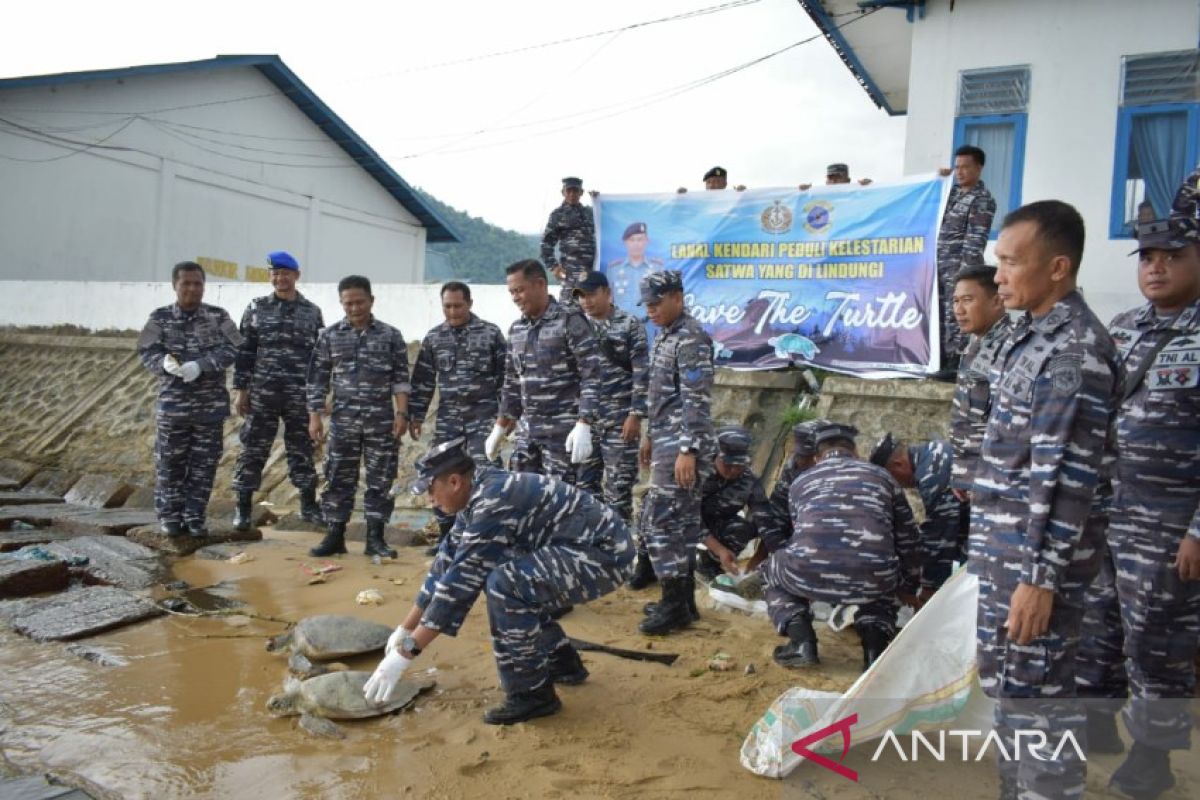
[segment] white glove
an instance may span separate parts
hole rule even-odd
[[[587,422],[577,421],[574,427],[567,437],[565,444],[570,456],[571,463],[576,464],[582,463],[588,459],[592,453],[593,448],[592,441],[591,427]]]
[[[494,460],[498,457],[502,443],[507,434],[505,428],[498,424],[494,424],[493,428],[486,440],[485,445],[485,452],[489,460]]]
[[[190,361],[183,364],[180,368],[179,376],[186,383],[190,383],[197,379],[200,375],[202,370],[198,362],[194,361]]]
[[[397,627],[395,631],[390,635],[385,647],[385,653],[398,652],[400,648],[401,643],[404,638],[412,636],[413,631],[406,629],[402,625]]]
[[[172,355],[169,354],[164,357],[162,364],[163,370],[169,374],[176,376],[181,376],[181,366],[178,360]]]
[[[364,686],[364,697],[370,702],[378,704],[386,703],[391,697],[397,684],[411,663],[411,659],[405,657],[392,650],[384,658]]]

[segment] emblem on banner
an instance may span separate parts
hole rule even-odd
[[[791,230],[793,222],[793,215],[791,210],[783,205],[777,199],[773,205],[766,208],[760,215],[760,220],[763,231],[770,234],[784,234]]]
[[[831,223],[832,204],[826,201],[818,200],[804,206],[803,211],[805,215],[804,227],[809,233],[820,234],[828,233]]]

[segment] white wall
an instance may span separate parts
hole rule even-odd
[[[309,280],[335,281],[347,273],[346,263],[369,264],[371,276],[392,282],[422,282],[426,231],[421,223],[251,66],[211,71],[150,76],[0,92],[0,116],[29,128],[80,141],[104,143],[91,149],[32,141],[0,125],[0,153],[26,161],[0,159],[0,279],[163,281],[176,261],[205,257],[236,263],[238,279],[245,279],[247,265],[264,266],[267,252],[284,248],[299,259]],[[256,135],[251,138],[169,123]],[[213,105],[213,101],[247,97],[251,100]]]
[[[22,281],[0,280],[0,326],[29,326],[76,325],[90,330],[129,329],[140,330],[152,309],[175,302],[171,283],[131,282]],[[420,340],[429,329],[443,321],[439,295],[440,284],[372,284],[376,299],[373,311],[377,318],[399,328],[408,340]],[[472,285],[473,311],[482,318],[499,325],[504,334],[519,315],[504,285]],[[204,301],[225,308],[237,323],[250,299],[269,293],[271,287],[260,284],[214,283],[207,284]],[[320,306],[327,325],[344,317],[337,300],[336,283],[302,283],[298,287],[305,296]]]
[[[929,0],[924,19],[914,24],[905,163],[906,174],[927,172],[951,162],[959,71],[963,70],[1028,64],[1031,73],[1022,203],[1054,198],[1073,204],[1085,218],[1088,239],[1080,278],[1088,300],[1104,322],[1123,309],[1144,302],[1136,286],[1136,259],[1127,254],[1135,246],[1129,239],[1109,239],[1109,222],[1122,56],[1194,48],[1200,31],[1200,5],[1194,0],[1156,0],[1139,4],[1121,0],[980,0],[956,3],[952,12],[949,0]]]

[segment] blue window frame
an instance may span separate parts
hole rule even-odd
[[[973,145],[985,151],[986,161],[980,176],[996,202],[996,210],[989,238],[995,239],[1004,215],[1021,205],[1021,197],[1027,123],[1027,113],[1004,114],[960,116],[955,119],[953,150],[964,145]]]

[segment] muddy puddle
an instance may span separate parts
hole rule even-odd
[[[585,653],[591,677],[584,685],[559,689],[565,710],[554,717],[507,729],[485,726],[479,715],[500,699],[482,603],[477,604],[459,637],[438,639],[418,661],[419,668],[436,667],[437,687],[394,716],[342,723],[345,740],[313,739],[291,718],[271,718],[264,705],[281,688],[287,672],[287,656],[266,652],[266,640],[286,630],[282,622],[320,613],[346,613],[394,626],[408,609],[428,562],[419,548],[404,549],[398,562],[373,565],[357,553],[330,561],[343,567],[310,584],[315,562],[305,554],[317,535],[267,532],[267,541],[244,548],[253,558],[242,563],[186,558],[176,563],[173,577],[206,590],[192,593],[188,602],[223,616],[169,615],[78,643],[113,659],[89,658],[63,644],[38,644],[0,628],[0,748],[11,766],[29,772],[52,770],[80,776],[120,798],[457,798],[600,797],[627,798],[858,798],[995,797],[995,784],[989,764],[945,764],[930,768],[869,762],[870,749],[856,748],[847,761],[862,774],[858,784],[809,765],[784,783],[755,777],[740,766],[737,755],[746,732],[775,698],[798,679],[769,661],[778,639],[764,621],[709,610],[688,633],[651,643],[654,650],[681,654],[672,667]],[[641,605],[655,593],[622,591],[568,614],[562,621],[569,635],[619,647],[645,649],[647,640],[636,633]],[[846,689],[857,676],[861,655],[855,635],[821,633],[823,667],[801,676],[806,685],[827,690]],[[1200,777],[1195,758],[1168,800],[1196,796]],[[717,651],[729,654],[737,668],[721,674],[705,668]],[[357,593],[372,587],[384,594],[381,606],[356,606]],[[1092,770],[1098,787],[1120,760],[1109,756]],[[347,668],[372,670],[377,655],[343,660]]]

